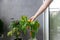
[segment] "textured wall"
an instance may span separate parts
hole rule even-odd
[[[43,1],[44,0],[0,0],[0,16],[1,18],[4,22],[5,23],[4,27],[5,33],[4,31],[5,36],[7,31],[8,31],[8,28],[7,28],[9,24],[9,23],[11,20],[11,18],[14,18],[15,20],[20,18],[22,15],[26,15],[26,16],[30,17],[35,14],[35,13],[41,5]],[[43,40],[43,14],[41,15],[37,18],[41,24],[41,26],[37,35],[38,40]],[[27,37],[29,36],[25,36],[25,40],[27,40]],[[6,38],[6,36],[4,37]],[[7,40],[8,39],[6,39],[6,40]]]

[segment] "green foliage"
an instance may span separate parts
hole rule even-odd
[[[25,16],[22,16],[20,20],[14,21],[11,22],[9,27],[11,28],[11,32],[10,30],[7,35],[10,36],[15,35],[17,39],[20,34],[21,32],[22,31],[25,35],[27,32],[28,27],[27,29],[28,26],[31,32],[32,30],[32,35],[31,35],[33,39],[35,36],[35,35],[38,31],[39,25],[40,25],[38,21],[32,21],[32,22],[27,20],[29,19]]]
[[[4,33],[3,32],[3,23],[1,19],[0,20],[0,34]]]

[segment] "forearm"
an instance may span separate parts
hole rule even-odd
[[[53,0],[46,0],[43,4],[42,6],[41,4],[41,6],[34,16],[37,17],[41,14],[42,14],[43,11],[45,11],[45,9],[49,6],[52,1]]]

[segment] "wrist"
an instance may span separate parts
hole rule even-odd
[[[36,16],[38,15],[34,15],[34,18],[38,17]]]

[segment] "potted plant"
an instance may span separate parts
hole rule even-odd
[[[16,39],[17,40],[19,40],[19,37],[22,31],[26,36],[27,30],[28,28],[30,31],[30,35],[32,39],[36,37],[37,36],[35,36],[38,31],[39,25],[40,25],[38,21],[34,21],[28,20],[29,19],[25,16],[22,16],[20,20],[16,21],[12,21],[10,25],[11,30],[9,31],[7,35],[10,36],[15,35]],[[20,40],[22,40],[21,38]]]
[[[0,38],[2,36],[3,32],[3,22],[0,18]]]

